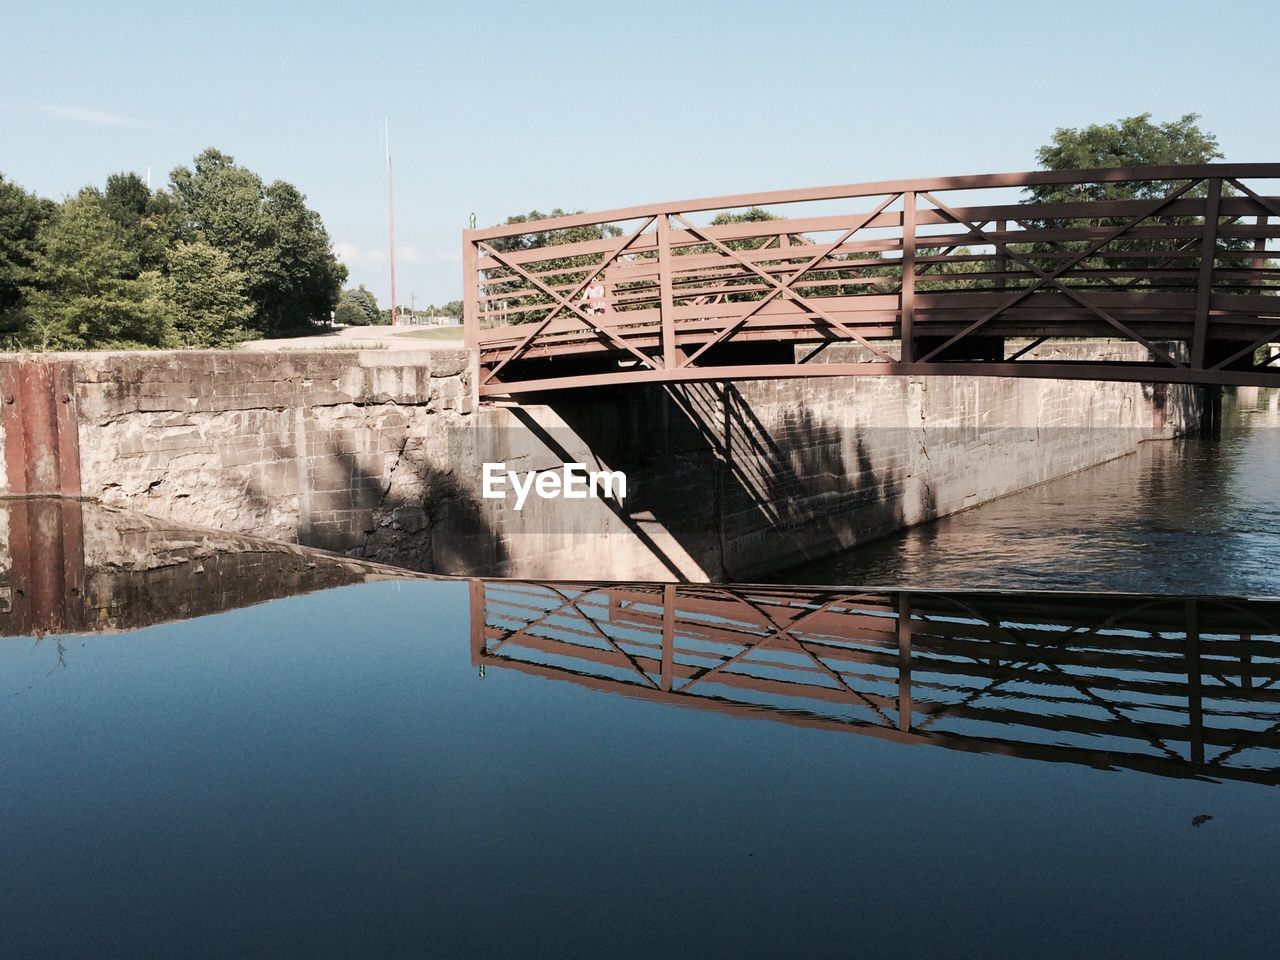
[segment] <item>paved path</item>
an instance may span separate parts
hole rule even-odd
[[[265,351],[319,349],[388,349],[392,350],[455,349],[462,347],[461,329],[457,327],[458,337],[446,339],[428,339],[406,335],[414,330],[452,329],[427,327],[409,328],[395,328],[388,326],[337,327],[331,331],[310,336],[250,341],[242,345],[240,349],[252,351]]]

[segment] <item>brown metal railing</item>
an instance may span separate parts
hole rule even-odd
[[[1280,601],[1111,595],[821,590],[801,587],[553,583],[490,580],[471,584],[472,657],[476,665],[516,670],[641,699],[907,742],[1150,773],[1280,783]]]
[[[1200,383],[1280,383],[1274,357],[1254,354],[1280,338],[1280,270],[1268,259],[1280,236],[1280,197],[1262,181],[1280,180],[1280,164],[1221,164],[1204,166],[1023,173],[894,182],[719,197],[562,217],[464,232],[464,321],[468,346],[479,350],[482,394],[605,383],[844,373],[952,373],[1140,379]],[[1072,365],[1037,362],[1034,348],[1041,340],[1101,338],[1139,343],[1151,358],[1137,368],[1114,361]],[[856,344],[861,354],[853,363],[814,362],[831,343]],[[706,214],[756,209],[788,213],[786,219],[734,219],[708,223]],[[597,313],[583,295],[597,282],[605,285],[604,310]],[[1120,183],[1130,198],[1111,198]]]

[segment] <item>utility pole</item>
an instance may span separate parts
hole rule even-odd
[[[391,326],[398,325],[398,316],[396,294],[395,269],[395,232],[393,178],[392,161],[389,146],[389,119],[384,117],[385,145],[388,185],[389,248],[390,277],[391,291]]]

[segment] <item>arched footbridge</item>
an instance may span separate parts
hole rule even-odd
[[[1280,266],[1272,259],[1280,248],[1280,164],[1218,164],[981,175],[734,195],[565,216],[464,232],[464,322],[468,347],[479,350],[481,396],[614,384],[811,376],[908,374],[1037,377],[1280,387]]]

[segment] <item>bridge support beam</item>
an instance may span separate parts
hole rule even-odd
[[[1202,404],[1200,430],[1200,436],[1205,439],[1220,439],[1222,426],[1222,401],[1223,387],[1216,385],[1203,385],[1201,389]]]
[[[916,192],[908,190],[903,193],[903,235],[902,274],[900,300],[900,338],[901,342],[900,359],[901,363],[913,363],[916,357],[914,329],[916,234]]]

